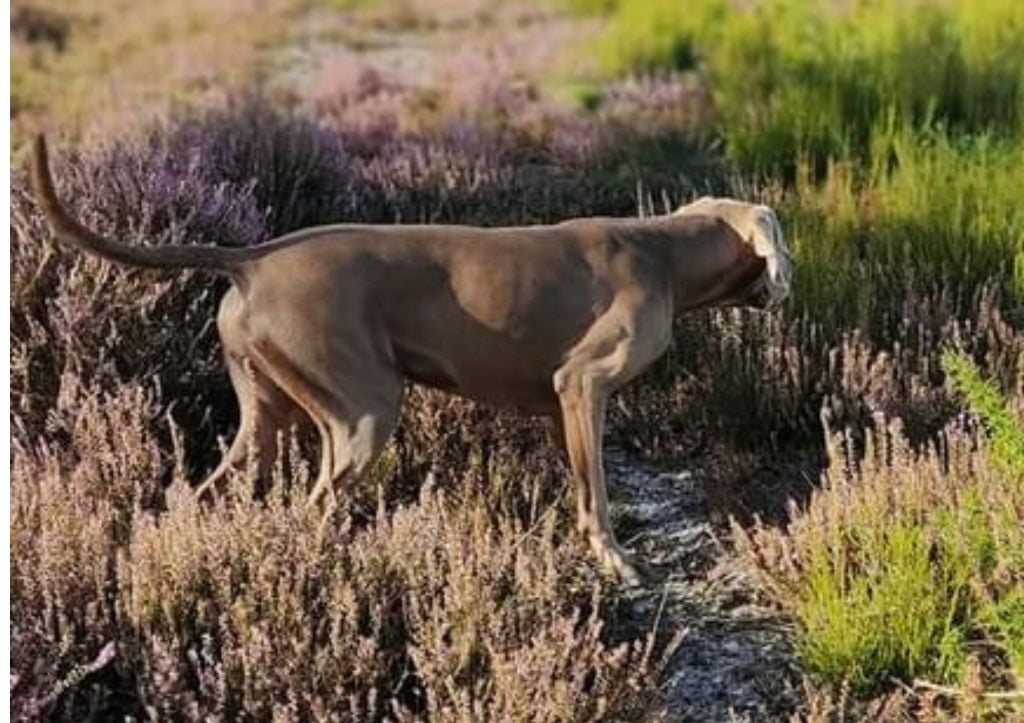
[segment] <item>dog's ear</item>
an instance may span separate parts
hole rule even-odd
[[[693,212],[700,206],[712,203],[715,201],[714,197],[708,195],[704,195],[686,204],[681,205],[672,214],[676,216],[683,215],[689,212]]]
[[[782,229],[774,210],[764,205],[754,207],[755,216],[750,241],[752,247],[758,255],[767,261],[767,279],[773,300],[780,301],[788,296],[792,280],[793,270],[793,260],[784,240]]]

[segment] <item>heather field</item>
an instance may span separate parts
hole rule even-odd
[[[1022,721],[1024,716],[1024,4],[1014,0],[690,0],[145,0],[14,0],[11,11],[11,711],[13,720],[332,721]],[[227,283],[202,274],[132,272],[54,245],[27,186],[25,147],[38,129],[48,131],[59,189],[86,224],[125,243],[254,245],[302,227],[332,222],[534,224],[581,216],[656,215],[709,192],[775,207],[798,265],[792,295],[779,311],[705,311],[678,320],[670,353],[613,401],[607,435],[613,519],[620,540],[665,567],[666,579],[632,590],[601,573],[575,530],[566,466],[543,423],[409,386],[401,426],[372,472],[345,499],[325,539],[301,501],[316,470],[309,440],[295,434],[257,500],[249,474],[236,474],[228,498],[204,508],[191,495],[239,423],[213,319]]]

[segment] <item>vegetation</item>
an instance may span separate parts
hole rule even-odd
[[[623,0],[615,2],[609,27],[597,49],[607,72],[700,67],[707,75],[731,155],[745,168],[768,172],[790,169],[802,153],[819,165],[831,158],[866,157],[879,125],[941,126],[957,133],[972,134],[992,129],[1014,136],[1024,120],[1024,71],[1018,61],[1024,52],[1024,8],[1012,0],[1001,0],[980,4],[964,0],[813,3],[806,0],[761,0],[740,11],[730,0],[705,0],[683,4],[665,0],[646,2]]]
[[[56,158],[60,186],[86,223],[129,242],[253,244],[301,226],[338,220],[512,224],[656,211],[696,192],[727,193],[776,205],[799,267],[794,295],[780,313],[713,312],[679,321],[676,345],[646,380],[624,392],[609,433],[649,458],[699,468],[720,517],[735,516],[735,538],[777,604],[798,624],[796,645],[813,691],[806,717],[850,719],[866,711],[1010,720],[1024,704],[1024,212],[1024,6],[1014,0],[918,2],[575,0],[556,3],[605,23],[596,37],[582,33],[572,55],[599,61],[566,70],[580,107],[551,94],[552,80],[511,69],[487,52],[471,59],[481,73],[449,72],[440,86],[424,87],[377,67],[323,60],[313,87],[292,82],[283,111],[274,36],[285,42],[306,12],[365,12],[346,3],[235,4],[199,3],[164,19],[110,0],[73,5],[15,2],[12,105],[16,138],[44,118],[67,137],[87,140]],[[120,270],[50,246],[16,158],[12,175],[12,715],[70,720],[120,713],[171,719],[276,720],[580,720],[637,717],[655,701],[661,640],[617,623],[616,590],[594,573],[571,529],[561,466],[538,425],[413,388],[402,428],[372,477],[353,493],[332,539],[321,545],[296,500],[308,474],[304,440],[296,439],[263,503],[244,495],[210,510],[196,508],[185,488],[214,463],[216,442],[237,423],[211,320],[221,288],[201,275],[161,278]],[[180,52],[205,70],[199,83],[166,58]]]
[[[318,519],[290,499],[308,478],[308,468],[283,469],[264,501],[253,501],[246,479],[238,479],[234,498],[212,510],[200,509],[183,476],[183,461],[178,457],[169,487],[161,486],[168,464],[151,429],[157,408],[150,392],[128,384],[109,391],[66,391],[59,413],[77,412],[69,443],[58,453],[16,451],[12,553],[14,559],[12,667],[20,674],[12,714],[77,719],[88,710],[175,719],[276,720],[469,719],[595,720],[643,707],[637,693],[655,671],[650,641],[608,642],[601,629],[606,595],[581,561],[581,549],[562,540],[568,520],[546,471],[524,476],[517,460],[529,453],[507,447],[495,451],[487,468],[473,461],[446,468],[442,486],[427,484],[417,497],[394,507],[395,496],[381,491],[376,512],[353,504],[328,540],[317,540]],[[76,672],[69,666],[91,660],[108,641],[116,641],[119,662],[101,678],[45,703],[23,691],[56,689]],[[448,422],[468,423],[436,401],[420,406],[420,433],[428,433],[432,415]]]
[[[949,355],[947,364],[967,398],[995,406],[980,416],[995,414],[995,425],[1006,425],[980,453],[971,425],[953,424],[940,436],[937,446],[916,450],[909,446],[898,422],[880,423],[869,431],[863,453],[854,453],[843,435],[832,433],[829,465],[822,486],[805,508],[794,514],[786,533],[760,526],[751,537],[739,531],[776,592],[802,624],[801,654],[808,671],[837,686],[847,685],[857,693],[878,693],[894,676],[906,681],[925,680],[961,687],[971,706],[985,702],[985,691],[1021,685],[1021,602],[1024,529],[1020,524],[1024,500],[1024,468],[1018,460],[1008,463],[1006,444],[1017,451],[1024,437],[966,357]]]
[[[951,685],[977,704],[992,689],[1022,690],[1020,673],[1024,457],[1020,453],[1021,366],[1019,329],[1024,222],[1016,199],[1024,183],[1023,13],[1019,3],[917,2],[810,3],[797,0],[763,0],[738,10],[732,2],[623,2],[589,7],[610,14],[607,30],[596,46],[606,73],[699,69],[712,90],[719,134],[737,167],[769,184],[799,261],[798,286],[787,318],[796,348],[783,357],[802,360],[801,373],[826,355],[844,371],[821,362],[809,374],[820,389],[760,381],[757,396],[768,397],[766,386],[795,407],[750,426],[779,430],[795,409],[822,399],[820,385],[827,385],[826,409],[833,423],[822,486],[791,512],[785,532],[759,525],[753,538],[739,531],[781,601],[801,624],[799,648],[808,671],[834,688],[877,695],[895,680],[928,680]],[[1003,316],[997,342],[980,342],[973,325],[991,316],[977,305],[977,289],[985,287]],[[970,355],[943,353],[942,339],[968,345],[997,381],[982,381]],[[984,423],[966,426],[952,413],[965,403]],[[940,383],[945,370],[962,396],[950,396]]]

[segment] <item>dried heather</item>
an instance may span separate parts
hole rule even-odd
[[[194,720],[375,720],[387,716],[410,720],[425,715],[441,720],[530,718],[555,721],[590,720],[647,704],[638,695],[653,672],[648,642],[612,644],[603,633],[604,591],[582,560],[585,552],[568,535],[567,505],[545,479],[499,476],[494,469],[510,473],[514,450],[494,450],[490,476],[482,480],[471,462],[461,471],[448,467],[450,490],[426,484],[413,502],[388,505],[384,488],[372,519],[345,511],[327,540],[317,539],[318,518],[299,503],[309,472],[303,465],[281,470],[265,501],[252,501],[245,479],[237,480],[234,497],[208,510],[199,506],[177,470],[158,507],[146,506],[143,483],[116,492],[130,469],[160,477],[174,461],[161,457],[153,431],[152,404],[139,388],[128,387],[115,397],[83,390],[75,400],[84,418],[63,451],[16,449],[13,519],[14,667],[20,678],[13,705],[29,713],[45,702],[47,715],[72,719],[92,704],[107,712],[139,710],[152,717]],[[86,686],[60,687],[72,665],[86,663],[109,641],[118,641],[113,677],[99,684],[106,698],[97,704]],[[128,702],[113,695],[128,686],[137,692]],[[136,499],[129,510],[119,510],[115,499]]]

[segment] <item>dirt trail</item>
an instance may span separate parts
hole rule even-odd
[[[795,665],[788,627],[773,611],[754,601],[755,582],[745,567],[716,536],[708,518],[701,482],[688,472],[662,473],[637,462],[614,448],[605,455],[615,527],[622,542],[669,576],[657,585],[623,593],[640,623],[651,620],[662,605],[659,629],[671,635],[681,631],[685,637],[668,663],[663,688],[666,702],[662,717],[669,721],[785,721],[798,702],[800,675]]]

